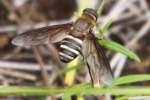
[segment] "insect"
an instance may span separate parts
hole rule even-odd
[[[44,44],[52,44],[57,43],[61,44],[57,48],[55,47],[57,50],[60,61],[67,63],[71,61],[77,57],[79,55],[83,56],[84,60],[85,60],[88,67],[91,79],[94,86],[100,86],[101,82],[102,83],[106,85],[110,85],[112,84],[112,80],[113,78],[110,66],[108,60],[107,60],[105,55],[100,44],[96,41],[96,38],[92,30],[93,30],[97,20],[97,14],[95,10],[90,8],[86,8],[83,12],[82,14],[75,22],[71,23],[64,24],[58,25],[49,26],[32,30],[26,32],[15,37],[12,41],[13,44],[20,46],[28,46]]]

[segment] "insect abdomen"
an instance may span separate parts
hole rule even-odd
[[[67,63],[74,59],[75,58],[80,54],[82,44],[82,40],[81,40],[78,38],[71,36],[73,35],[67,35],[69,36],[65,36],[67,37],[61,41],[60,49],[59,52],[60,60]]]

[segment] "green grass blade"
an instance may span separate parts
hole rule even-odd
[[[77,70],[82,68],[83,66],[84,68],[85,62],[81,61],[83,62],[80,62],[77,64],[71,67],[61,70],[57,73],[62,74],[63,74],[73,70]]]
[[[72,70],[71,70],[65,73],[65,77],[64,82],[65,85],[70,86],[73,84],[75,77],[76,73],[76,69]],[[78,56],[77,58],[76,58],[70,62],[68,63],[66,67],[69,68],[75,68],[73,67],[79,64],[79,60],[80,60]]]
[[[101,0],[100,6],[98,7],[97,12],[98,16],[101,16],[102,12],[104,8],[104,0]]]
[[[107,31],[113,23],[114,22],[110,19],[105,25],[99,28],[99,32],[100,34],[104,34],[106,31],[107,33]]]
[[[82,88],[86,89],[84,88],[91,88],[92,86],[92,84],[90,83],[81,83],[83,84],[78,84],[72,87],[72,88],[76,88],[74,89],[78,88],[82,89]]]
[[[71,95],[67,94],[65,94],[64,96],[63,94],[62,100],[71,100]]]
[[[77,95],[77,100],[85,100],[84,97],[83,97],[79,95]]]
[[[114,80],[113,83],[115,85],[120,85],[132,83],[137,82],[145,81],[150,80],[150,75],[146,74],[141,74],[143,75],[130,75],[124,76]]]
[[[44,87],[46,88],[38,87],[17,87],[13,86],[15,87],[0,87],[0,96],[8,96],[12,95],[21,96],[47,96],[57,94],[67,95],[67,94],[71,95],[69,94],[85,95],[100,95],[107,94],[107,93],[111,95],[126,95],[130,96],[141,95],[150,95],[150,87],[140,87],[142,86],[138,87],[139,86],[133,87],[134,86],[126,87],[128,86],[124,87],[119,86],[117,87],[112,87],[96,88],[75,88],[77,89],[73,88],[48,88]]]
[[[128,100],[129,96],[120,96],[122,97],[118,97],[114,100]]]
[[[123,54],[134,60],[138,62],[141,62],[139,57],[133,52],[130,50],[115,42],[102,39],[98,39],[98,41],[99,43],[107,48],[111,49],[115,51]]]

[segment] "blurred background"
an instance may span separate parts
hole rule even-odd
[[[100,3],[100,0],[86,0],[88,1],[80,0],[1,0],[0,3],[0,85],[5,86],[10,86],[14,85],[21,86],[42,86],[61,87],[68,86],[79,83],[90,82],[89,74],[86,67],[78,68],[71,77],[71,82],[64,73],[60,75],[60,70],[64,70],[66,68],[59,68],[59,64],[51,59],[52,54],[49,50],[47,46],[41,46],[30,48],[17,47],[11,44],[11,40],[16,36],[21,33],[31,29],[52,25],[60,24],[70,22],[75,18],[78,18],[75,14],[80,6],[82,6],[81,3],[85,2],[87,6],[86,7],[94,8],[94,9],[98,7]],[[102,26],[106,23],[111,19],[113,23],[109,30],[105,34],[105,38],[110,39],[119,43],[123,45],[136,53],[140,57],[142,62],[140,63],[134,61],[129,59],[125,56],[121,54],[114,52],[110,50],[107,50],[106,54],[109,59],[115,78],[126,75],[137,74],[142,74],[150,72],[150,26],[150,0],[104,0],[105,4],[103,12],[101,16],[99,16],[97,23]],[[9,97],[1,99],[14,100],[24,100],[25,97]],[[145,85],[150,86],[150,81],[141,82],[132,85]]]

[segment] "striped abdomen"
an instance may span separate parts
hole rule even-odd
[[[78,38],[71,36],[73,35],[69,35],[65,37],[61,42],[60,48],[59,51],[60,60],[67,63],[74,59],[75,58],[80,54],[82,44],[82,40]]]

